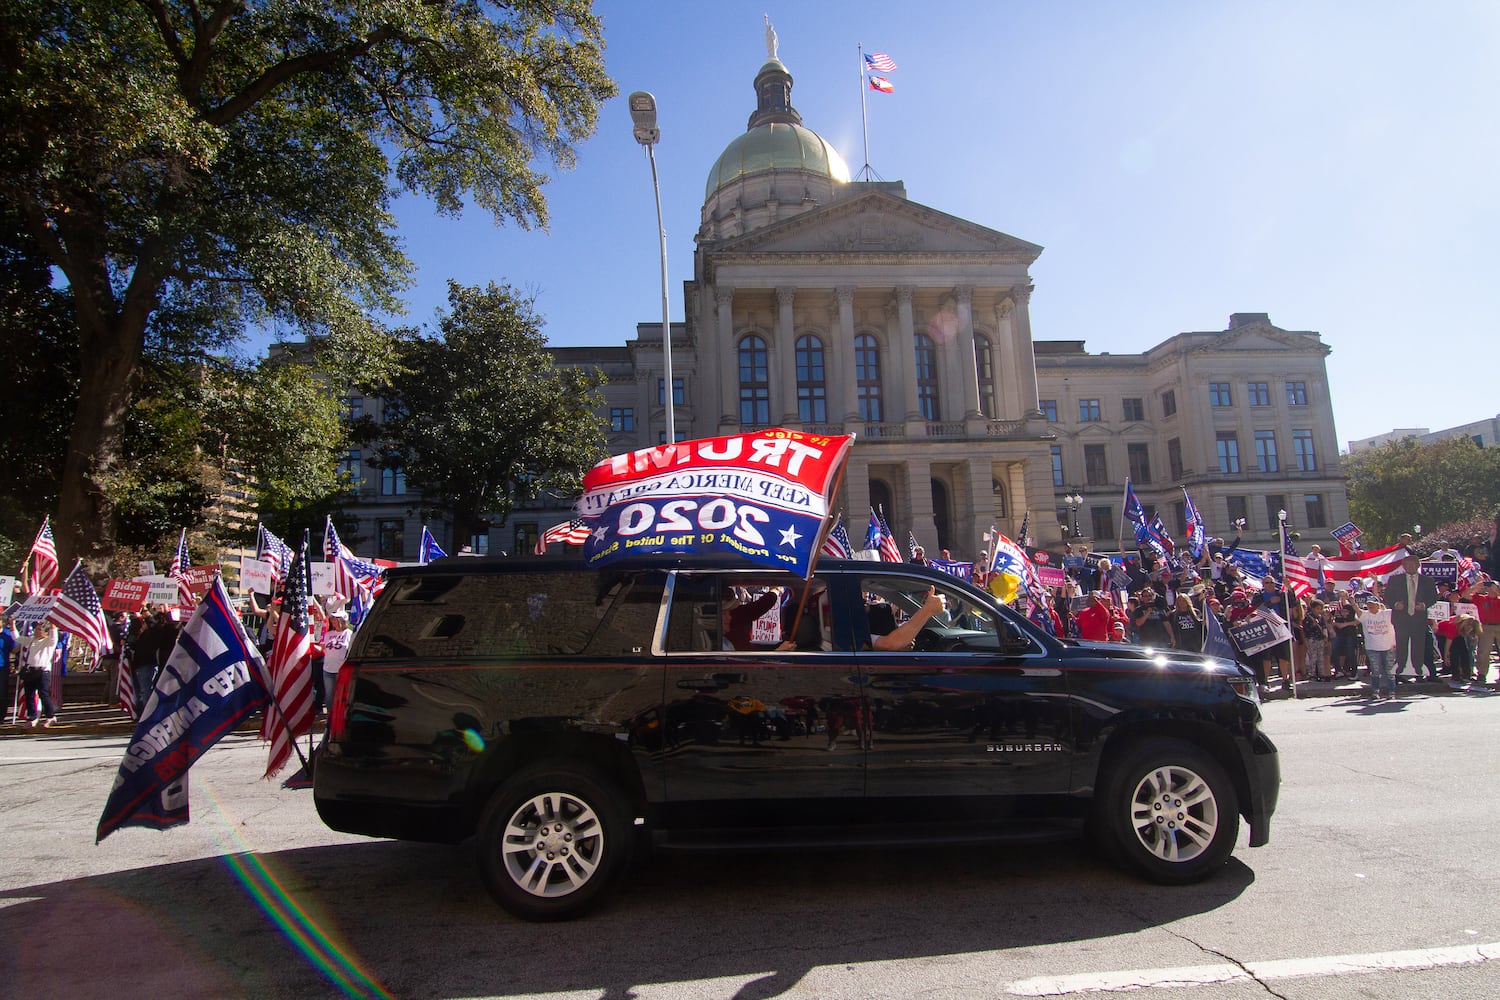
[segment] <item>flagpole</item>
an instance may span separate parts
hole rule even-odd
[[[859,83],[859,87],[861,99],[861,113],[864,155],[864,166],[859,176],[867,183],[870,179],[871,171],[868,147],[867,103],[864,61],[862,47],[862,41],[857,46]]]
[[[1126,516],[1125,511],[1127,502],[1130,492],[1130,478],[1127,476],[1125,484],[1125,489],[1122,495],[1122,509],[1120,517],[1117,521],[1117,547],[1123,561],[1125,554],[1123,543],[1123,524]]]
[[[1287,612],[1288,634],[1287,645],[1288,649],[1287,662],[1290,675],[1286,682],[1291,691],[1294,700],[1299,700],[1296,688],[1296,668],[1294,658],[1293,638],[1290,632],[1291,621],[1290,604],[1291,599],[1288,583],[1286,520],[1287,512],[1281,509],[1278,513],[1280,552],[1282,571],[1280,586],[1283,597],[1283,605]]]

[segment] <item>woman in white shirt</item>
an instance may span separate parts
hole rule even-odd
[[[1359,621],[1364,630],[1366,655],[1374,688],[1374,698],[1395,698],[1395,683],[1393,671],[1396,636],[1391,611],[1373,598],[1359,614]]]

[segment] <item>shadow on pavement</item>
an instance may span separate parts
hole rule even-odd
[[[741,1000],[778,996],[815,967],[1009,949],[1126,934],[1216,909],[1239,897],[1255,878],[1239,860],[1202,885],[1177,888],[1151,886],[1096,862],[1076,843],[809,854],[754,853],[662,858],[637,867],[608,906],[580,922],[546,925],[521,923],[494,905],[479,883],[473,849],[376,841],[257,855],[234,854],[0,892],[0,967],[8,967],[8,996],[108,995],[113,1000],[170,995],[223,996],[315,995],[486,996],[583,990],[623,1000],[638,986],[722,977]],[[294,943],[301,936],[314,957]]]

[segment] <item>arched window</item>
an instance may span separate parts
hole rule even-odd
[[[741,339],[738,350],[740,411],[740,423],[746,426],[761,427],[770,425],[769,402],[769,375],[767,346],[762,338],[753,334]]]
[[[918,334],[915,338],[915,372],[918,396],[919,410],[923,418],[930,421],[936,421],[941,419],[938,393],[937,352],[935,343],[925,334]]]
[[[855,338],[856,383],[858,398],[858,413],[861,420],[870,423],[879,423],[883,421],[881,394],[880,351],[877,340],[869,334],[861,334]]]
[[[995,379],[992,344],[987,337],[975,334],[975,356],[979,397],[979,408],[982,415],[987,418],[994,417],[994,391]]]
[[[823,345],[816,336],[804,335],[796,339],[796,370],[799,420],[804,423],[822,424],[827,422],[826,386]]]

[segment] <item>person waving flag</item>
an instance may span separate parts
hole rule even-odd
[[[54,539],[49,517],[44,517],[44,522],[39,531],[30,550],[27,563],[23,567],[22,575],[27,593],[33,595],[42,595],[54,585],[58,575],[59,567]]]

